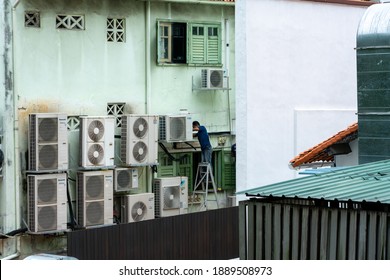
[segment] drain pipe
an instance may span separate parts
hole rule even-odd
[[[145,42],[145,80],[145,113],[150,115],[151,97],[151,49],[150,45],[151,39],[150,40],[151,33],[150,28],[150,21],[151,5],[149,0],[145,4],[145,29],[146,33]],[[149,167],[144,168],[149,172],[146,172],[146,180],[147,184],[146,186],[147,192],[152,192],[153,169]]]
[[[145,42],[145,52],[146,50],[145,59],[145,82],[146,80],[145,87],[145,113],[148,114],[150,113],[151,87],[151,53],[150,55],[151,49],[150,44],[151,40],[150,38],[151,34],[150,27],[150,13],[151,5],[149,0],[145,4],[145,29],[146,33]]]
[[[229,19],[225,19],[224,21],[225,31],[225,68],[227,79],[227,92],[228,112],[229,124],[229,128],[230,134],[232,131],[232,121],[231,114],[230,93],[230,24]]]
[[[16,92],[15,79],[15,73],[14,69],[15,61],[14,48],[16,44],[14,42],[13,26],[16,26],[14,13],[15,15],[16,8],[19,4],[21,0],[17,0],[14,4],[12,10],[11,16],[12,22],[12,70],[13,76],[12,74],[13,96],[13,104],[14,126],[14,169],[15,191],[16,209],[15,213],[16,217],[16,226],[19,227],[21,223],[20,202],[20,193],[19,189],[20,183],[20,167],[21,169],[19,155],[20,151],[19,142],[19,123],[18,100]],[[19,242],[16,244],[20,245]]]

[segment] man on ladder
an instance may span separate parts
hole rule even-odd
[[[210,141],[209,136],[207,130],[203,125],[202,127],[198,121],[193,121],[192,125],[193,127],[193,131],[197,131],[197,134],[198,140],[201,146],[201,162],[204,163],[204,162],[209,163],[211,167],[212,165],[212,154],[213,150]]]
[[[212,148],[207,130],[203,125],[202,127],[198,121],[193,121],[192,125],[193,127],[193,131],[197,131],[197,135],[201,148],[201,162],[198,166],[194,188],[192,198],[192,203],[194,203],[194,198],[196,193],[203,194],[203,204],[207,211],[207,199],[208,187],[210,181],[212,184],[213,190],[217,204],[217,209],[219,206],[217,195],[217,191],[212,170],[212,154],[213,150]],[[198,188],[201,184],[202,190],[198,190]]]

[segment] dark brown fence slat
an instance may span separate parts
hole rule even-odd
[[[132,223],[115,225],[79,230],[68,233],[67,238],[68,254],[82,260],[129,260],[133,259],[144,260],[157,260],[216,259],[220,260],[238,258],[239,254],[239,245],[238,206],[225,208],[156,219]]]

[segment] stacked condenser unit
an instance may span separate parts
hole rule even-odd
[[[114,146],[116,120],[114,116],[80,116],[80,123],[79,148],[80,151],[79,160],[79,169],[76,180],[77,192],[77,205],[76,210],[79,226],[87,228],[113,224],[113,204],[114,172],[115,166],[114,162],[115,152],[115,144]]]
[[[122,116],[121,150],[121,160],[126,165],[135,166],[156,165],[158,162],[158,134],[159,116],[155,115],[130,115],[132,114]]]
[[[154,219],[154,193],[128,193],[137,190],[138,186],[138,170],[143,167],[157,165],[158,163],[158,133],[159,115],[125,114],[122,118],[120,150],[120,154],[121,166],[116,168],[114,172],[114,188],[116,195],[116,204],[119,205],[118,210],[120,217],[121,223],[128,223]]]
[[[43,233],[63,231],[67,229],[67,182],[68,156],[67,119],[67,114],[51,113],[35,113],[29,115],[28,140],[27,200],[27,218],[28,230],[33,233]]]
[[[35,113],[29,115],[27,189],[28,199],[28,228],[31,233],[49,233],[67,230],[68,218],[68,197],[70,193],[67,180],[75,181],[76,189],[76,215],[70,218],[77,220],[78,225],[85,228],[110,225],[116,222],[114,212],[120,214],[120,223],[129,223],[186,213],[188,201],[188,177],[178,177],[157,178],[153,181],[152,192],[139,193],[139,174],[145,167],[158,165],[158,141],[170,143],[192,141],[192,120],[190,115],[140,115],[132,114],[122,115],[119,154],[117,158],[120,163],[116,166],[115,153],[115,140],[116,118],[112,116],[80,116],[78,168],[75,179],[68,178],[69,165],[68,154],[68,122],[66,114],[56,113]]]

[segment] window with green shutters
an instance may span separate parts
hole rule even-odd
[[[203,23],[181,22],[176,22],[158,21],[158,33],[157,59],[159,64],[178,64],[201,65],[212,65],[214,66],[221,65],[221,23]]]
[[[189,39],[189,64],[221,64],[221,52],[220,48],[221,44],[220,39],[220,25],[193,24],[190,24],[190,29],[192,33]]]
[[[214,175],[218,188],[225,190],[234,190],[236,185],[236,171],[235,160],[232,156],[230,151],[219,151],[215,153],[215,158],[216,162],[214,170]]]

